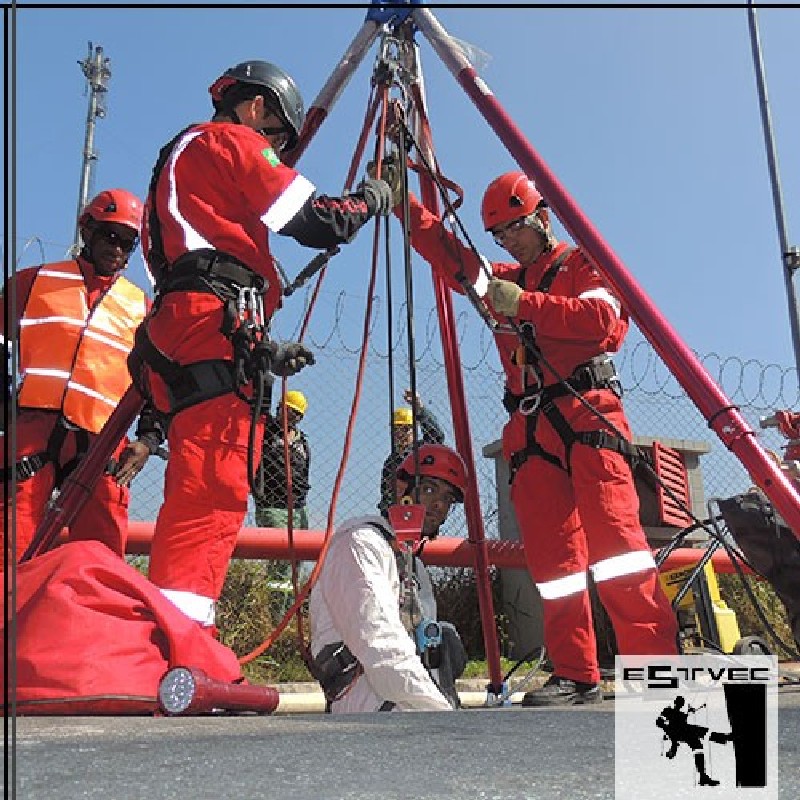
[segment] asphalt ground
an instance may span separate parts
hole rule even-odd
[[[7,753],[15,784],[10,795],[26,800],[96,798],[106,800],[212,800],[402,800],[592,800],[614,797],[614,702],[558,709],[529,709],[516,704],[501,708],[468,708],[452,713],[381,713],[333,716],[310,710],[313,698],[306,697],[304,713],[287,711],[304,693],[282,693],[278,713],[271,716],[143,717],[31,717],[15,719],[15,750]],[[800,798],[800,685],[783,686],[779,693],[779,800]],[[734,799],[739,792],[719,789],[708,789],[709,794]],[[464,692],[464,700],[473,701],[479,693]]]

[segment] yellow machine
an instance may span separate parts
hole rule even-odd
[[[734,653],[737,644],[742,639],[735,613],[721,597],[715,570],[709,560],[698,575],[689,589],[683,596],[676,609],[681,637],[685,646],[702,649],[708,642],[727,653]],[[663,588],[671,602],[676,598],[694,568],[690,565],[676,570],[662,572],[660,576]]]

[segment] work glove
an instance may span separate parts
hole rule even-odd
[[[392,207],[399,205],[402,200],[402,184],[400,166],[397,160],[393,156],[389,156],[382,162],[381,177],[390,187],[392,194]],[[375,163],[370,161],[367,165],[367,173],[370,178],[375,178]]]
[[[288,342],[281,344],[274,343],[275,349],[271,361],[271,371],[274,375],[285,377],[295,375],[306,366],[315,364],[315,358],[312,352],[302,344],[297,342]]]
[[[499,314],[512,317],[518,316],[519,300],[523,290],[515,283],[511,281],[496,278],[492,278],[488,285],[486,296],[495,311]]]
[[[393,208],[392,201],[392,190],[387,182],[381,179],[373,178],[366,178],[359,188],[363,195],[369,211],[371,215],[378,216],[388,216]]]

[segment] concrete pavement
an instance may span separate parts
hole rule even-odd
[[[560,709],[527,709],[517,705],[494,709],[467,709],[456,713],[327,715],[316,713],[280,713],[270,716],[161,717],[23,718],[16,719],[16,747],[10,763],[15,773],[17,797],[26,800],[96,798],[104,800],[227,800],[498,800],[611,800],[614,796],[614,700],[599,705]],[[779,800],[800,798],[800,685],[779,690]]]

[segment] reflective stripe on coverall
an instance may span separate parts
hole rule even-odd
[[[151,245],[148,223],[150,205],[155,203],[165,258],[171,264],[189,252],[209,249],[231,256],[267,281],[263,305],[267,322],[279,304],[281,287],[268,244],[268,231],[279,233],[291,223],[314,193],[313,185],[293,169],[282,163],[262,135],[244,125],[211,121],[193,127],[178,138],[146,204],[143,246],[147,257]],[[203,625],[213,625],[214,605],[221,592],[230,557],[248,506],[247,451],[251,417],[250,405],[232,393],[201,402],[175,414],[169,429],[170,457],[166,472],[164,501],[155,524],[149,576],[180,609]],[[151,342],[169,358],[183,365],[209,360],[233,360],[232,341],[223,332],[223,302],[212,293],[179,290],[160,295],[147,325]],[[161,412],[170,410],[161,379],[148,369],[154,404]],[[259,462],[264,425],[259,421],[255,435],[254,464]],[[320,247],[345,240],[332,235]],[[343,209],[337,217],[355,216],[353,210]]]
[[[587,567],[593,571],[601,598],[614,627],[621,654],[675,654],[677,622],[661,585],[638,515],[639,502],[629,464],[617,453],[576,443],[571,450],[571,474],[537,457],[529,458],[516,473],[511,492],[529,569],[543,596],[545,643],[557,676],[595,684],[600,678],[586,577]],[[557,375],[542,367],[545,386],[571,375],[577,366],[597,356],[618,351],[627,332],[628,320],[618,301],[579,249],[569,256],[554,277],[550,293],[533,291],[552,263],[568,246],[562,242],[527,268],[516,323],[529,321],[534,325],[537,345]],[[487,280],[475,255],[446,232],[438,219],[411,196],[411,244],[459,293],[464,291],[454,276],[462,271],[481,296],[485,294]],[[515,333],[498,331],[494,337],[506,375],[506,385],[515,395],[524,392],[528,366],[516,366],[511,358],[520,342]],[[631,434],[620,399],[610,389],[596,389],[583,396],[628,439]],[[594,413],[570,395],[554,402],[574,431],[604,430],[603,424]],[[516,410],[503,429],[503,456],[507,459],[527,445],[527,420]],[[564,444],[543,413],[537,416],[535,442],[565,463]],[[516,281],[523,270],[517,263],[493,263],[483,260],[495,277]]]
[[[20,321],[3,319],[3,332],[17,332],[21,323],[25,332],[13,334],[20,337],[20,375],[24,376],[33,365],[36,382],[23,381],[21,395],[24,405],[16,419],[16,453],[13,460],[46,452],[53,431],[59,423],[60,411],[52,400],[57,392],[69,396],[72,421],[81,421],[100,429],[130,380],[119,380],[119,376],[128,376],[124,361],[132,343],[132,332],[144,316],[146,305],[144,293],[125,279],[97,275],[89,262],[79,257],[77,261],[63,262],[22,270],[7,284],[6,293],[16,292]],[[128,525],[129,489],[118,485],[110,474],[102,473],[89,498],[70,525],[70,541],[93,539],[101,541],[120,556],[124,554]],[[53,463],[47,463],[30,477],[17,482],[15,499],[15,549],[17,561],[30,543],[43,516],[56,482],[56,471]],[[47,340],[69,346],[72,352],[52,353],[58,364],[70,366],[53,376],[51,388],[44,360],[49,348],[37,345],[37,336],[46,332]],[[68,431],[59,455],[59,466],[69,463],[77,454],[76,432]],[[82,351],[81,363],[97,363],[97,372],[83,370],[79,385],[71,381],[76,351]],[[46,297],[32,296],[41,286],[59,302],[56,309]],[[11,529],[10,509],[2,498],[3,517],[6,521],[4,532]],[[117,460],[128,443],[128,438],[123,438],[112,455]],[[37,388],[41,391],[43,410],[38,409]],[[7,448],[3,448],[3,468],[11,467],[6,462]],[[110,380],[106,380],[114,362],[116,367]],[[75,335],[79,325],[84,325],[79,337]],[[43,271],[46,281],[40,281],[37,276]],[[61,372],[69,372],[69,381]]]

